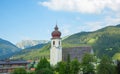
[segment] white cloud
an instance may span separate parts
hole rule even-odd
[[[118,25],[116,24],[120,23],[120,17],[117,17],[117,16],[114,18],[110,16],[106,16],[105,21],[106,26],[113,25]]]
[[[49,9],[55,10],[59,11],[57,10],[70,11],[74,12],[89,13],[99,13],[103,11],[107,8],[113,11],[120,11],[120,5],[119,7],[120,3],[120,0],[47,0],[49,1],[39,2],[40,5],[50,8]]]
[[[102,23],[103,24],[102,22],[88,22],[83,25],[81,25],[76,29],[79,31],[94,31],[99,29],[103,27]]]
[[[65,24],[61,27],[62,35],[63,36],[65,36],[71,34],[70,30],[71,26],[67,24]]]
[[[103,24],[102,22],[92,22],[90,23],[86,23],[89,28],[88,30],[93,31],[97,30],[103,27],[102,23]]]
[[[114,18],[110,16],[106,16],[104,20],[105,21],[97,21],[93,22],[95,21],[91,22],[84,23],[84,25],[80,25],[78,28],[79,31],[95,31],[99,29],[103,28],[107,26],[114,26],[120,23],[120,17],[114,17]]]
[[[76,31],[80,32],[81,31],[94,31],[101,28],[112,25],[116,25],[120,23],[120,0],[46,0],[48,1],[40,2],[38,3],[41,5],[47,7],[52,10],[59,11],[67,11],[74,12],[87,13],[91,13],[95,14],[93,13],[99,14],[97,13],[102,13],[106,16],[101,15],[103,16],[103,18],[97,21],[93,21],[89,22],[87,20],[84,22],[82,23],[85,25],[79,25],[81,26],[77,27]],[[71,29],[74,29],[70,26],[66,25],[64,25],[61,29],[63,33],[63,35],[67,35],[71,33],[71,31],[70,33]],[[76,17],[75,20],[80,21],[83,19],[80,17]]]

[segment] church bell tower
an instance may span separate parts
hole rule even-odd
[[[52,33],[51,43],[50,56],[50,63],[51,65],[55,65],[59,62],[62,61],[62,51],[61,40],[60,35],[61,37],[61,33],[58,29],[57,24],[54,29],[55,29]]]

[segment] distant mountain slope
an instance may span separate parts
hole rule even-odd
[[[98,30],[93,32],[82,32],[74,34],[68,37],[62,41],[62,44],[63,48],[73,47],[78,46],[92,46],[92,47],[94,50],[95,54],[99,57],[103,56],[104,54],[107,55],[111,56],[112,57],[116,54],[114,53],[120,52],[120,25],[116,25],[118,26],[109,26]],[[49,54],[50,44],[47,44],[49,45],[45,45],[43,48],[36,50],[38,51],[33,51],[25,54],[17,55],[17,57],[18,55],[20,59],[21,55],[23,57],[26,59],[30,59],[31,56],[31,58],[34,57],[32,58],[36,57],[49,56]]]
[[[72,46],[73,45],[79,45],[77,46],[81,45],[85,45],[92,46],[94,50],[96,55],[100,57],[104,55],[104,54],[108,55],[112,57],[116,52],[120,52],[120,27],[118,27],[118,25],[116,26],[112,26],[106,27],[96,31],[92,32],[84,32],[75,34],[69,37],[63,41],[63,45],[67,44]]]
[[[47,44],[40,44],[33,46],[29,48],[27,48],[18,52],[18,53],[15,54],[18,55],[23,54],[21,55],[28,53],[32,51],[35,51],[42,48],[42,47],[46,45]]]
[[[11,56],[12,54],[13,56],[13,52],[14,53],[21,50],[22,49],[20,49],[10,42],[2,39],[0,37],[0,59],[5,59]]]
[[[30,48],[30,47],[40,44],[45,44],[49,42],[48,40],[22,40],[22,41],[17,43],[16,46],[17,46],[22,49]]]
[[[50,48],[50,44],[48,43],[46,44],[39,44],[30,48],[29,48],[22,50],[14,55],[13,58],[14,59],[22,59],[20,58],[25,59],[37,59],[43,57],[49,57],[49,50],[48,49]]]
[[[117,27],[120,27],[120,24],[118,24]]]

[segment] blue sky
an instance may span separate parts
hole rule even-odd
[[[116,25],[120,23],[120,1],[118,0],[0,0],[0,38],[10,41],[15,44],[16,43],[22,40],[30,40],[28,39],[35,40],[50,40],[51,36],[51,32],[53,31],[57,21],[58,26],[60,30],[62,33],[62,37],[79,32],[84,31],[94,31],[98,29],[102,28],[106,26],[112,25]]]

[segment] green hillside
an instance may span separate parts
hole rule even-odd
[[[10,42],[2,39],[0,39],[0,60],[3,59],[5,59],[11,56],[16,52],[22,50],[20,49]]]
[[[119,53],[120,51],[120,25],[116,25],[118,26],[112,26],[106,27],[96,31],[92,32],[82,32],[75,34],[72,35],[63,40],[62,43],[63,48],[71,47],[80,46],[92,46],[92,47],[94,50],[95,54],[99,57],[100,57],[105,54],[110,56],[112,57],[116,54],[114,53]],[[18,55],[15,57],[25,57],[23,58],[28,59],[32,58],[45,56],[49,57],[49,54],[50,44],[48,44],[42,48],[37,50],[37,51],[34,50],[30,52],[25,54]]]
[[[17,53],[13,56],[13,59],[38,59],[42,57],[46,57],[49,58],[49,50],[48,49],[50,48],[50,44],[45,44],[47,45],[42,45],[41,47],[38,45],[32,47],[27,49],[25,49]],[[39,46],[39,47],[38,48],[38,46]]]
[[[115,53],[120,51],[120,29],[119,25],[117,26],[110,26],[93,32],[84,32],[75,34],[71,36],[63,41],[63,45],[65,43],[71,44],[70,45],[74,44],[75,46],[75,44],[79,46],[80,45],[85,45],[92,46],[96,55],[100,57],[105,54],[110,56],[112,57]]]

